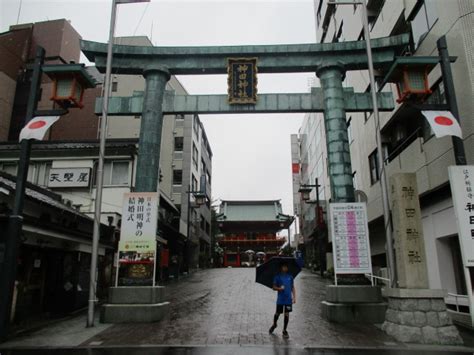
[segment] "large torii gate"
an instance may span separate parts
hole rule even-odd
[[[271,113],[294,112],[324,112],[331,194],[333,202],[351,202],[355,199],[346,122],[346,112],[372,111],[370,93],[354,93],[353,89],[344,89],[342,83],[346,71],[368,69],[365,40],[348,42],[313,44],[200,47],[157,47],[114,45],[112,68],[113,73],[129,75],[144,75],[146,82],[144,96],[110,98],[109,115],[142,115],[137,166],[136,192],[156,192],[158,187],[160,149],[163,114],[204,113]],[[291,94],[259,94],[257,104],[232,105],[228,103],[226,95],[177,95],[164,89],[171,75],[227,74],[227,59],[233,57],[254,57],[258,59],[258,73],[271,73],[315,72],[321,83],[321,88],[314,88],[311,93]],[[407,34],[376,39],[371,41],[375,69],[387,69],[410,41]],[[81,48],[88,59],[94,62],[101,73],[105,71],[108,44],[86,41],[81,41]],[[378,93],[379,110],[393,110],[394,106],[391,93]],[[97,100],[96,113],[100,114],[101,100]]]

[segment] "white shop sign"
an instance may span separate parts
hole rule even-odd
[[[330,216],[333,251],[334,267],[335,275],[340,274],[361,274],[372,273],[371,257],[368,228],[366,207],[365,203],[330,203]]]
[[[457,220],[458,231],[463,261],[465,267],[474,267],[474,166],[449,166],[449,175],[455,213]]]
[[[90,182],[91,174],[91,168],[51,168],[49,172],[48,181],[48,187],[88,187]]]

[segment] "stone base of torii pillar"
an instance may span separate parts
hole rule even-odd
[[[121,287],[109,287],[108,303],[101,306],[100,321],[103,323],[132,323],[155,322],[166,318],[169,314],[169,309],[170,303],[165,301],[167,298],[164,286],[123,286]]]
[[[445,302],[446,290],[420,289],[409,289],[391,288],[385,290],[385,296],[388,297],[388,307],[382,329],[389,335],[402,342],[426,344],[458,345],[462,345],[463,342],[447,311]]]

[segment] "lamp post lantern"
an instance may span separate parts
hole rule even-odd
[[[82,98],[84,89],[95,86],[95,82],[85,70],[83,64],[44,65],[45,51],[41,46],[37,46],[36,50],[24,124],[25,127],[35,116],[60,116],[68,113],[67,108],[82,107]],[[20,155],[18,163],[18,170],[16,179],[15,194],[12,211],[9,217],[5,237],[2,242],[3,256],[0,260],[0,340],[5,338],[8,333],[10,320],[11,306],[16,276],[17,259],[23,225],[23,210],[32,143],[30,139],[23,139],[20,143]],[[56,73],[61,73],[61,87],[71,95],[67,98],[68,102],[62,109],[42,110],[37,110],[41,85],[41,80],[43,72],[55,81],[54,89],[58,87]]]

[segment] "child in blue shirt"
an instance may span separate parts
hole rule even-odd
[[[280,267],[280,273],[275,276],[273,282],[273,290],[278,291],[276,311],[273,324],[269,329],[269,333],[272,334],[277,327],[277,322],[280,314],[284,313],[284,320],[283,337],[288,338],[289,336],[287,329],[288,324],[289,320],[289,314],[292,310],[292,304],[296,304],[296,293],[294,285],[294,280],[292,275],[288,273],[288,263],[282,263]]]

